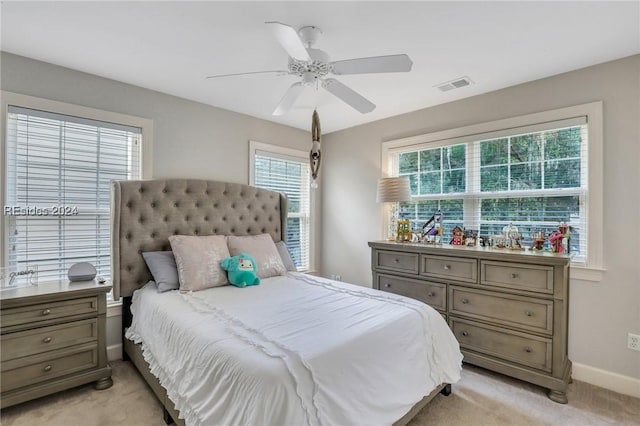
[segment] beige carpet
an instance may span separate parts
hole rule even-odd
[[[545,389],[465,364],[461,382],[453,386],[453,393],[447,397],[439,395],[411,421],[410,426],[443,425],[616,425],[640,425],[640,400],[576,381],[570,385],[567,405],[557,404],[547,399]],[[0,412],[1,426],[51,426],[164,425],[161,406],[131,363],[119,361],[112,364],[114,376],[114,386],[108,390],[96,391],[89,385],[81,387],[5,409]]]

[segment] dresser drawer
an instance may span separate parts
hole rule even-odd
[[[553,267],[549,266],[544,266],[501,262],[485,261],[481,261],[481,284],[500,287],[551,294],[553,293]]]
[[[55,351],[47,352],[39,355],[7,361],[2,363],[2,374],[1,391],[4,392],[36,383],[42,382],[62,376],[90,369],[97,367],[97,344],[89,344]]]
[[[426,255],[422,255],[421,260],[422,263],[421,274],[430,277],[442,278],[475,283],[477,279],[477,260],[473,259],[441,256]]]
[[[376,250],[375,253],[375,268],[414,274],[418,274],[419,264],[419,258],[418,254],[412,253]]]
[[[550,372],[552,365],[552,340],[487,325],[476,324],[453,317],[450,321],[454,333],[460,344],[461,348],[470,350],[537,369]]]
[[[3,309],[0,313],[0,320],[3,327],[25,324],[77,315],[97,313],[98,309],[98,298],[95,296],[55,302],[45,303],[22,307]]]
[[[446,285],[444,284],[421,281],[384,275],[377,275],[378,288],[381,290],[409,297],[415,299],[419,300],[429,305],[438,310],[446,311]]]
[[[450,314],[463,315],[478,319],[495,322],[532,331],[551,334],[553,330],[553,301],[542,300],[509,295],[493,292],[449,286]]]
[[[5,334],[0,337],[0,348],[1,358],[3,362],[12,359],[81,344],[98,340],[97,319],[94,318],[62,324],[18,332]]]

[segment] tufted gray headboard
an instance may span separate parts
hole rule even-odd
[[[137,181],[113,181],[111,189],[111,246],[112,256],[111,263],[114,298],[128,297],[152,278],[140,253],[147,251],[171,250],[168,238],[172,235],[248,235],[269,233],[276,242],[286,239],[287,199],[283,194],[242,184],[190,179],[160,179]]]

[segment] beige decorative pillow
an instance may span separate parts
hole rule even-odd
[[[178,272],[181,291],[196,291],[228,284],[226,272],[220,266],[221,261],[230,256],[225,237],[220,235],[204,236],[193,236],[177,235],[169,237]]]
[[[244,253],[250,255],[256,260],[258,270],[257,274],[259,278],[266,278],[279,275],[285,275],[287,271],[283,263],[272,237],[268,234],[262,234],[251,236],[228,236],[227,239],[229,250],[232,257]]]

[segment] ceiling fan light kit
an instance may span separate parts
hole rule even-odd
[[[305,86],[315,86],[316,89],[323,88],[351,107],[364,114],[373,111],[376,106],[357,92],[333,78],[326,78],[329,74],[340,75],[375,73],[406,72],[411,70],[413,63],[407,54],[401,54],[344,60],[331,62],[328,53],[313,47],[322,34],[322,30],[315,26],[305,26],[296,31],[293,27],[279,22],[265,22],[269,27],[277,40],[289,56],[288,71],[262,71],[242,73],[215,75],[206,78],[215,78],[264,73],[275,73],[279,75],[296,75],[301,79],[290,86],[272,114],[277,116],[286,114],[293,106],[303,91]]]

